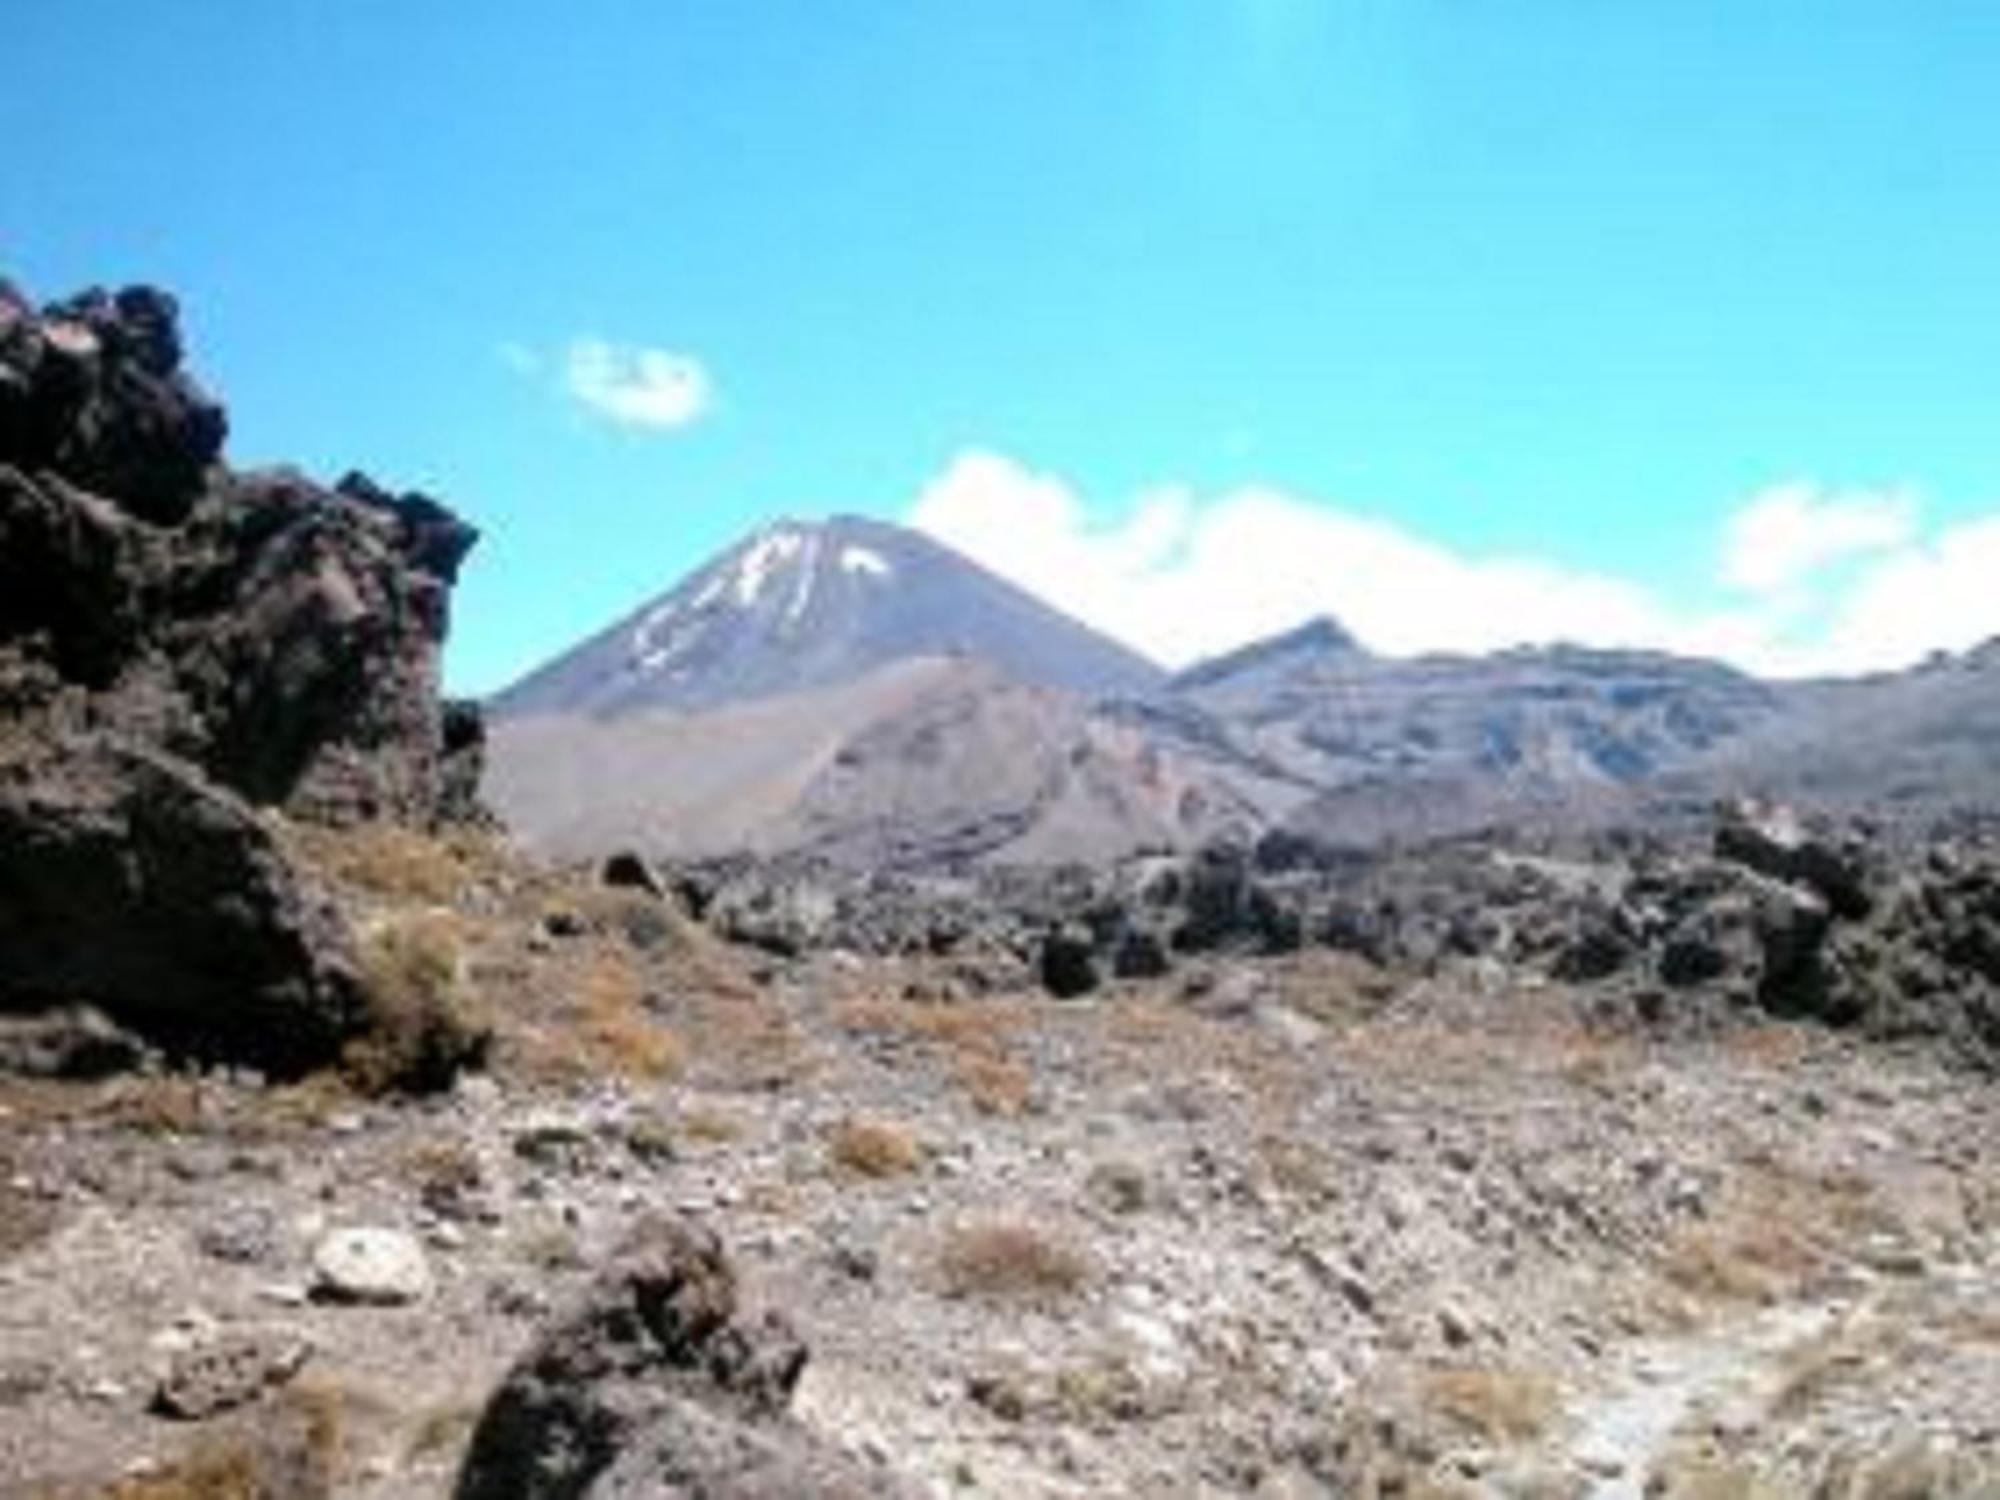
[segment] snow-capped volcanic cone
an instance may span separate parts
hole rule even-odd
[[[990,663],[1018,682],[1095,694],[1146,691],[1164,677],[1156,666],[918,532],[854,516],[815,523],[780,521],[754,534],[631,615],[536,670],[500,694],[491,706],[500,717],[573,713],[608,716],[661,707],[705,707],[849,681],[889,662],[916,657],[962,656]]]

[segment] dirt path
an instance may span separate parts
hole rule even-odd
[[[1589,1493],[1597,1500],[1641,1500],[1654,1465],[1676,1433],[1696,1414],[1740,1403],[1761,1407],[1782,1379],[1786,1352],[1825,1331],[1845,1311],[1835,1303],[1787,1304],[1689,1336],[1640,1344],[1621,1362],[1624,1367],[1613,1384],[1571,1409],[1570,1457],[1578,1471],[1595,1476]]]

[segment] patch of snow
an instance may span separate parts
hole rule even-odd
[[[643,656],[651,647],[654,636],[678,611],[678,605],[668,602],[653,609],[642,618],[631,637],[631,649],[635,656]]]
[[[698,611],[710,606],[729,587],[730,577],[725,570],[717,570],[707,581],[691,602],[691,609]]]
[[[738,566],[736,574],[736,591],[739,604],[747,606],[755,603],[761,592],[766,579],[774,568],[787,562],[798,553],[804,539],[789,530],[777,530],[759,538],[751,545]]]
[[[843,548],[839,561],[844,572],[886,577],[893,571],[890,565],[879,553],[864,547],[850,545]]]
[[[797,579],[793,597],[786,611],[783,624],[788,627],[796,624],[803,615],[810,601],[816,576],[820,536],[816,533],[806,536],[803,559],[797,570]]]

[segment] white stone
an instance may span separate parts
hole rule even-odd
[[[314,1255],[315,1292],[334,1301],[386,1305],[404,1304],[422,1299],[431,1289],[431,1273],[421,1243],[403,1231],[383,1228],[357,1227],[334,1230],[321,1241]]]

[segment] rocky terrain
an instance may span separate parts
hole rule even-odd
[[[758,825],[796,830],[763,852],[671,857],[670,826],[598,824],[602,856],[564,862],[522,845],[476,805],[482,720],[436,695],[449,588],[472,533],[428,498],[227,467],[222,410],[183,373],[172,300],[137,288],[43,307],[0,293],[0,1496],[139,1500],[711,1496],[1975,1497],[2000,1491],[2000,1111],[2000,839],[1985,818],[1877,820],[1685,793],[1683,814],[1352,841],[1202,770],[1251,760],[1302,809],[1377,742],[1338,743],[1324,701],[1367,658],[1331,625],[1194,673],[1145,710],[1180,724],[1172,755],[1131,717],[977,662],[925,654],[735,702],[611,716],[587,775],[631,774],[685,736],[686,803],[728,848]],[[1662,662],[1550,653],[1512,661],[1534,782],[1609,720],[1672,763],[1703,737],[1745,746],[1788,712],[1759,685]],[[1486,667],[1423,664],[1433,769],[1461,763]],[[1986,667],[1968,659],[1876,686],[1944,710]],[[1152,849],[1103,858],[1110,836],[1144,828]]]
[[[644,1494],[670,1458],[813,1478],[691,1493],[1059,1495],[1982,1495],[2000,1476],[1994,1106],[1987,1072],[1992,975],[1965,960],[1993,937],[1993,864],[1968,847],[1950,873],[1925,862],[1869,874],[1870,915],[1837,919],[1829,943],[1873,934],[1899,971],[1933,965],[1952,1004],[1846,1020],[1808,1009],[1762,943],[1717,942],[1720,967],[1699,983],[1663,981],[1671,941],[1633,942],[1613,967],[1587,920],[1681,881],[1726,935],[1735,897],[1763,880],[1803,901],[1820,888],[1704,854],[1561,867],[1547,854],[1483,863],[1462,849],[1328,877],[1325,917],[1302,931],[1272,896],[1284,879],[1213,856],[1152,870],[1162,950],[1094,936],[1090,882],[1035,875],[972,900],[884,885],[867,893],[767,868],[539,870],[481,834],[449,841],[373,828],[328,834],[318,857],[349,903],[429,904],[497,1018],[490,1070],[428,1099],[366,1099],[329,1080],[273,1089],[216,1071],[10,1087],[0,1465],[22,1494],[70,1494],[120,1474],[118,1494]],[[766,1331],[681,1337],[680,1255],[716,1270],[716,1246],[735,1266],[705,1327]],[[503,1434],[589,1427],[612,1412],[598,1479],[530,1481],[574,1446]],[[1453,933],[1512,880],[1509,939]],[[1333,909],[1339,885],[1383,917],[1365,941]],[[1894,915],[1898,887],[1937,921],[1926,937]],[[1627,882],[1600,903],[1579,896],[1583,872]],[[520,1402],[549,1415],[501,1424],[487,1402]],[[1764,864],[1772,846],[1721,840]]]

